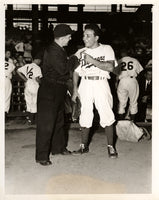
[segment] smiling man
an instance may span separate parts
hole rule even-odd
[[[108,154],[110,158],[116,158],[118,154],[114,146],[113,136],[114,134],[114,125],[115,119],[113,111],[112,112],[113,101],[109,85],[107,79],[111,78],[110,77],[109,72],[113,71],[115,64],[115,57],[113,49],[108,45],[103,45],[98,42],[100,34],[100,28],[95,24],[87,24],[84,29],[83,39],[85,46],[84,48],[79,50],[75,55],[79,58],[81,62],[74,72],[73,79],[74,86],[74,90],[72,98],[73,101],[76,101],[76,98],[79,97],[81,104],[81,113],[79,122],[82,128],[82,132],[80,149],[72,153],[75,155],[81,154],[89,152],[88,142],[89,132],[92,125],[93,119],[93,104],[94,104],[99,113],[100,119],[100,125],[105,128],[105,132],[107,136],[107,142]],[[81,77],[81,81],[78,89],[78,82],[80,76]]]

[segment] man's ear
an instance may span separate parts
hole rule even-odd
[[[64,36],[62,37],[60,37],[60,42],[63,42],[61,43],[65,42],[65,38],[67,37]]]
[[[99,39],[99,36],[96,36],[96,41],[100,40]]]

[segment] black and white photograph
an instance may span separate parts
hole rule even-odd
[[[2,86],[1,111],[1,159],[2,169],[1,173],[2,199],[39,199],[61,200],[92,199],[113,199],[148,199],[157,200],[159,196],[157,188],[158,180],[154,179],[159,175],[155,171],[159,166],[158,148],[157,120],[159,108],[157,101],[158,91],[157,69],[159,52],[157,44],[157,34],[159,15],[159,6],[154,2],[126,2],[122,1],[117,3],[105,1],[53,1],[13,1],[1,2],[1,49],[1,68],[2,78],[0,82]]]

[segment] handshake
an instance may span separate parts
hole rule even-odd
[[[86,48],[81,48],[83,49],[79,49],[75,54],[75,55],[79,60],[80,61],[84,64],[81,65],[89,64],[87,63],[92,63],[94,59],[89,55],[86,53],[85,52]]]
[[[81,48],[83,49],[79,49],[75,54],[75,55],[80,61],[82,58],[82,54],[85,52],[86,48]]]

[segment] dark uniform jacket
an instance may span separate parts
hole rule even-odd
[[[69,60],[67,57],[67,55],[65,50],[56,43],[55,42],[45,49],[43,61],[42,71],[44,79],[50,80],[51,81],[53,80],[66,82],[69,78],[69,72],[74,69],[75,65],[77,64],[78,60],[76,56],[71,56]]]

